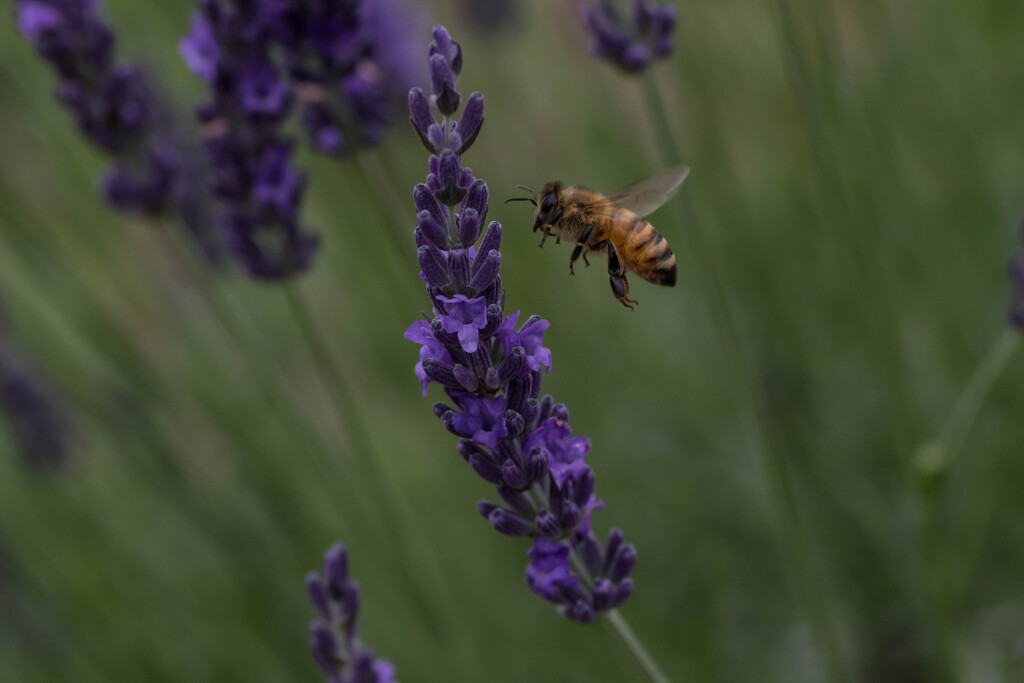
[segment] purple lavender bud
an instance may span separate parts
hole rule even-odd
[[[480,500],[477,504],[477,511],[485,518],[489,518],[490,515],[494,510],[499,509],[500,506],[485,500]]]
[[[421,88],[413,88],[409,94],[410,121],[428,151],[435,154],[441,152],[441,146],[431,139],[430,132],[431,127],[436,125],[431,114],[428,100]]]
[[[506,510],[499,508],[492,511],[488,517],[488,521],[496,531],[505,535],[514,537],[524,536],[530,533],[532,526],[529,521],[516,514]]]
[[[325,587],[321,582],[318,575],[314,570],[307,574],[306,579],[307,591],[311,602],[317,611],[324,620],[329,620],[330,616],[330,599]]]
[[[456,364],[453,369],[453,373],[458,381],[466,391],[473,391],[477,388],[479,381],[473,371],[466,367],[460,364]]]
[[[471,147],[481,130],[484,119],[484,99],[482,94],[478,92],[473,92],[468,99],[461,118],[458,123],[458,132],[461,138],[460,143],[455,152],[461,156]]]
[[[521,469],[509,458],[502,464],[502,479],[506,486],[514,490],[522,491],[528,488],[528,482]]]
[[[454,373],[452,366],[433,359],[427,359],[421,362],[423,369],[429,378],[444,385],[446,387],[459,390],[461,386]]]
[[[445,58],[440,55],[435,55],[430,58],[430,75],[436,106],[443,116],[452,116],[457,112],[460,102],[460,94],[455,90],[454,75]]]
[[[577,528],[582,520],[582,512],[578,506],[573,502],[566,502],[563,506],[561,514],[559,518],[559,522],[563,528],[568,530]]]
[[[502,383],[497,368],[487,368],[484,379],[484,384],[491,392],[499,390]]]
[[[442,402],[438,402],[433,405],[432,409],[436,417],[441,418],[446,414],[454,410],[446,404]]]
[[[527,462],[526,474],[531,483],[539,481],[548,474],[549,461],[547,453],[541,449],[534,449],[529,455]]]
[[[426,184],[418,184],[414,189],[413,195],[418,214],[426,210],[437,224],[441,226],[446,233],[449,224],[448,219],[448,213],[440,202],[435,197]]]
[[[586,624],[593,623],[596,619],[596,615],[592,607],[581,599],[571,605],[561,608],[560,611],[563,615],[572,620],[582,624]]]
[[[426,210],[419,212],[417,219],[418,221],[418,227],[429,242],[439,249],[446,249],[448,239],[445,228],[441,222],[440,224],[429,211]]]
[[[507,410],[505,419],[507,432],[510,437],[515,438],[521,435],[525,426],[525,420],[520,412],[513,410]]]
[[[429,47],[429,56],[439,55],[443,57],[446,63],[456,77],[461,74],[462,64],[462,55],[461,46],[451,38],[446,29],[442,26],[434,26],[433,31],[434,40]]]
[[[551,416],[555,403],[553,397],[550,395],[545,395],[540,402],[538,415],[537,418],[538,422],[542,422]]]
[[[598,576],[603,568],[603,559],[601,547],[597,539],[592,533],[583,535],[577,534],[574,543],[580,557],[592,576]]]
[[[500,271],[501,261],[501,254],[496,250],[491,250],[473,277],[470,283],[470,287],[475,291],[484,291],[494,283],[498,277]],[[550,352],[548,352],[548,358],[550,358]]]
[[[324,563],[324,575],[327,589],[333,599],[340,599],[343,594],[345,585],[348,581],[348,556],[347,551],[343,544],[336,543],[326,552]]]
[[[453,277],[459,288],[465,289],[469,286],[471,279],[469,257],[466,250],[455,250],[449,254],[449,264]]]
[[[483,260],[490,251],[499,250],[502,236],[502,229],[500,223],[496,221],[490,223],[483,239],[479,247],[479,249],[474,267],[479,268]],[[480,214],[484,215],[486,211]]]
[[[499,377],[504,384],[519,374],[519,370],[523,366],[525,357],[525,351],[522,347],[518,346],[512,349],[505,357],[500,364],[498,368]]]
[[[535,524],[542,536],[553,539],[558,537],[561,533],[562,529],[557,519],[551,512],[546,509],[541,509],[537,514],[535,520]]]
[[[474,454],[470,456],[469,463],[476,473],[487,482],[493,484],[498,484],[502,482],[502,469],[488,456]]]
[[[604,552],[604,566],[599,574],[606,574],[611,562],[624,542],[624,535],[620,528],[615,527],[610,530]]]
[[[611,608],[616,608],[624,603],[632,593],[634,586],[634,582],[632,578],[626,578],[617,585]]]
[[[607,579],[596,579],[592,594],[593,608],[599,612],[611,609],[615,598],[616,587],[612,582]]]
[[[432,245],[426,245],[419,248],[417,254],[423,279],[431,286],[440,289],[445,288],[453,281],[444,258],[440,251]]]
[[[510,508],[523,516],[530,516],[535,514],[535,508],[531,499],[522,492],[514,490],[504,486],[498,486],[496,490],[501,498]]]
[[[469,184],[465,184],[464,175],[457,156],[450,150],[444,149],[439,157],[432,157],[432,173],[428,177],[427,184],[434,196],[442,203],[448,206],[456,206],[465,195]]]
[[[632,571],[637,561],[637,554],[635,548],[632,544],[626,543],[619,547],[609,566],[607,576],[613,583],[618,584],[622,582]]]
[[[481,221],[481,217],[478,211],[472,208],[469,208],[462,211],[458,217],[458,224],[459,238],[462,245],[467,247],[475,243],[480,233]]]
[[[341,668],[343,661],[339,653],[338,643],[330,628],[324,622],[316,621],[311,623],[311,648],[315,659],[326,676],[332,678],[336,675],[336,671]]]
[[[478,224],[482,224],[485,219],[489,206],[488,204],[489,194],[488,188],[485,182],[481,180],[474,180],[468,189],[461,206],[463,212],[471,210],[475,211],[478,218]],[[489,247],[492,249],[498,249],[500,245]],[[475,237],[472,241],[467,243],[475,243]]]
[[[463,439],[458,444],[457,449],[463,459],[469,462],[470,457],[476,455],[489,457],[489,454],[480,446],[471,440],[467,439]]]
[[[551,412],[551,416],[557,420],[563,422],[569,422],[569,412],[566,406],[560,403],[557,403],[553,405]]]
[[[482,333],[485,337],[492,337],[500,327],[504,318],[501,306],[492,303],[488,305],[486,316],[486,323]]]

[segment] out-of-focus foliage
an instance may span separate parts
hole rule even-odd
[[[214,280],[244,334],[240,344],[225,334],[196,284],[157,228],[109,212],[95,192],[105,163],[52,100],[53,77],[19,35],[9,14],[0,17],[0,286],[12,337],[68,403],[77,449],[57,472],[26,469],[6,426],[0,427],[0,679],[18,681],[297,681],[320,676],[307,647],[309,608],[302,579],[336,538],[346,541],[362,591],[361,635],[409,681],[631,680],[637,674],[604,630],[571,624],[529,593],[523,575],[527,543],[500,538],[473,507],[487,489],[459,457],[412,373],[417,349],[401,337],[425,301],[413,260],[411,187],[426,175],[423,148],[411,129],[402,126],[371,156],[334,161],[300,153],[311,174],[304,217],[324,233],[323,255],[303,281],[322,336],[354,385],[378,461],[412,513],[414,549],[391,536],[373,471],[348,450],[350,429],[338,421],[280,287],[256,285],[231,270]],[[1024,362],[1009,363],[954,466],[927,476],[914,464],[918,446],[938,433],[968,378],[1005,327],[1007,258],[1019,248],[1016,224],[1024,204],[1024,4],[1003,1],[876,3],[679,2],[676,54],[653,68],[692,172],[683,191],[720,270],[795,499],[810,564],[824,593],[852,681],[935,681],[951,671],[966,682],[1024,679],[1020,636],[1024,622],[1024,420]],[[592,438],[591,464],[609,511],[594,515],[597,531],[620,525],[639,550],[635,592],[623,613],[673,680],[819,681],[824,671],[768,480],[713,310],[689,229],[667,208],[651,217],[679,257],[680,282],[674,290],[634,282],[635,314],[613,300],[602,265],[567,276],[568,246],[538,250],[526,205],[493,203],[492,216],[505,224],[503,274],[509,309],[544,315],[555,366],[544,387],[571,408],[573,431]],[[592,58],[575,3],[523,2],[509,30],[478,34],[458,3],[433,2],[430,18],[456,32],[471,63],[461,87],[487,97],[487,121],[466,162],[498,198],[557,179],[611,191],[660,167],[661,151],[644,106],[642,85]],[[185,109],[204,95],[176,52],[192,3],[106,0],[124,54],[146,62]]]

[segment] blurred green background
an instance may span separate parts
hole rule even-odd
[[[651,218],[679,255],[680,282],[669,291],[634,280],[635,314],[615,303],[600,266],[567,277],[568,247],[537,249],[527,206],[498,201],[553,179],[613,190],[664,165],[642,84],[591,58],[575,2],[524,1],[497,34],[470,23],[460,1],[439,0],[425,9],[464,46],[463,92],[485,92],[488,122],[465,162],[492,187],[491,217],[505,224],[503,275],[510,309],[545,316],[555,365],[543,388],[570,407],[574,432],[592,438],[591,464],[607,508],[594,518],[599,533],[618,525],[639,550],[635,592],[622,612],[673,681],[1024,681],[1024,358],[1014,357],[996,383],[963,449],[932,468],[914,454],[940,431],[970,375],[1005,329],[1006,259],[1019,246],[1016,227],[1024,202],[1024,4],[1007,0],[886,2],[717,0],[679,3],[678,52],[654,69],[691,174],[683,191],[688,213],[667,206]],[[640,681],[629,658],[602,627],[571,624],[528,590],[523,578],[528,542],[495,534],[473,507],[494,492],[455,453],[455,440],[435,419],[414,375],[417,350],[401,334],[427,305],[413,263],[411,187],[426,175],[426,153],[403,118],[367,163],[300,156],[311,177],[304,216],[325,236],[319,263],[302,282],[323,340],[356,389],[372,455],[404,505],[385,511],[381,477],[347,446],[354,425],[339,423],[281,287],[255,284],[231,270],[214,283],[246,334],[242,349],[225,334],[193,279],[156,229],[106,210],[95,191],[105,163],[52,100],[54,77],[20,36],[8,4],[0,20],[0,290],[15,341],[70,406],[75,432],[73,457],[54,473],[27,469],[0,422],[0,679],[7,681],[293,681],[321,679],[307,648],[309,608],[302,580],[334,539],[345,540],[363,590],[361,630],[365,641],[397,665],[400,681]],[[192,3],[106,0],[123,56],[147,62],[186,111],[205,96],[176,53]],[[708,285],[709,262],[718,271],[747,365],[738,367]],[[845,677],[829,671],[828,641],[838,642]]]

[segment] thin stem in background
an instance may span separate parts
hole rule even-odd
[[[289,305],[298,323],[337,415],[345,429],[353,455],[357,456],[371,480],[371,489],[383,499],[369,509],[376,509],[375,515],[385,519],[394,543],[390,545],[406,556],[401,565],[411,584],[416,587],[419,606],[426,622],[440,639],[446,637],[447,631],[437,623],[438,616],[442,614],[449,627],[457,631],[453,640],[465,642],[464,633],[458,617],[450,607],[456,603],[450,597],[433,552],[426,543],[407,501],[398,490],[381,465],[370,435],[351,380],[335,362],[317,331],[306,299],[298,283],[292,279],[283,285]],[[449,647],[448,652],[470,659],[465,663],[478,672],[480,668],[474,653],[463,647]]]
[[[932,624],[933,655],[931,663],[932,675],[940,682],[956,681],[958,677],[954,644],[952,592],[940,571],[939,554],[943,539],[937,520],[940,495],[948,473],[962,460],[969,434],[987,397],[1021,344],[1022,335],[1014,330],[1006,330],[993,344],[968,381],[935,439],[920,447],[913,459],[920,495],[918,512],[919,544],[925,593]]]
[[[830,679],[838,683],[848,680],[837,635],[831,617],[826,592],[812,560],[812,555],[799,514],[795,491],[789,479],[786,460],[777,441],[769,412],[760,397],[759,383],[737,328],[736,319],[729,302],[716,261],[703,236],[692,204],[683,197],[682,206],[686,225],[689,229],[696,260],[703,265],[703,274],[710,292],[711,310],[730,357],[735,383],[748,405],[745,416],[746,432],[752,449],[760,455],[768,477],[770,493],[775,503],[796,575],[795,588],[805,603],[805,609],[811,621],[812,633]],[[679,165],[682,159],[655,75],[652,70],[645,78],[647,108],[657,133],[666,163]]]
[[[655,661],[647,651],[624,618],[617,609],[612,609],[601,620],[619,639],[622,644],[633,656],[644,672],[653,683],[669,683],[669,680],[660,669]]]
[[[169,246],[196,286],[201,296],[240,357],[244,355],[244,336],[237,320],[222,299],[219,292],[212,282],[209,269],[199,262],[197,256],[189,245],[185,244],[182,234],[169,219],[158,219],[155,223],[155,229]]]
[[[1006,330],[993,344],[965,386],[935,439],[921,448],[915,458],[915,464],[920,472],[933,473],[950,470],[961,456],[969,435],[984,402],[1021,343],[1022,334],[1014,330]]]

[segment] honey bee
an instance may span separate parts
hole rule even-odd
[[[545,185],[539,195],[524,186],[519,187],[531,193],[531,197],[518,197],[505,201],[530,201],[536,206],[533,231],[542,231],[541,248],[548,237],[555,236],[557,245],[563,238],[576,244],[570,258],[570,275],[574,274],[574,264],[580,256],[588,267],[587,254],[607,252],[610,283],[614,296],[625,306],[632,310],[637,301],[630,298],[626,269],[649,282],[670,287],[676,285],[677,273],[675,256],[666,241],[644,217],[657,209],[675,194],[687,176],[689,168],[685,166],[669,167],[614,194],[604,195],[581,186],[562,187],[561,183],[553,182]]]

